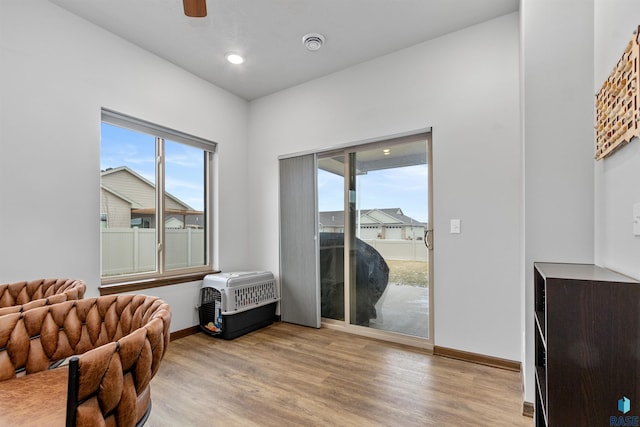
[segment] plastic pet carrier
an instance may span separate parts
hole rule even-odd
[[[273,323],[275,316],[275,311],[278,298],[276,283],[273,274],[269,272],[234,272],[226,273],[212,274],[205,276],[200,294],[199,318],[200,322],[200,328],[206,333],[226,339],[232,339]]]

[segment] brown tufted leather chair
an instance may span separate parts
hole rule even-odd
[[[113,295],[95,298],[64,302],[0,317],[0,424],[22,425],[30,422],[35,425],[100,426],[132,426],[144,424],[151,410],[150,381],[157,372],[168,345],[171,316],[169,306],[158,298],[139,295]],[[69,366],[50,368],[58,362],[70,357]]]
[[[72,300],[83,299],[86,289],[86,285],[84,281],[71,279],[37,279],[39,280],[26,281],[4,284],[0,284],[0,315],[22,311],[37,307]]]

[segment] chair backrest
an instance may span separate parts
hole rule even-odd
[[[143,317],[143,325],[114,342],[110,342],[71,359],[69,377],[66,426],[116,425],[122,427],[141,425],[145,422],[151,410],[150,381],[157,372],[169,342],[170,307],[160,300],[155,300]]]
[[[158,316],[160,311],[167,311],[166,327],[168,332],[170,317],[168,305],[158,298],[139,295],[112,295],[94,298],[68,301],[32,309],[27,311],[0,316],[0,381],[45,370],[54,362],[76,355],[80,355],[105,344],[117,341],[145,325]],[[169,337],[167,331],[164,344],[164,349],[168,343]]]
[[[72,300],[83,299],[86,289],[85,281],[72,279],[37,279],[39,280],[26,281],[4,284],[0,284],[0,315],[23,311],[42,306]]]

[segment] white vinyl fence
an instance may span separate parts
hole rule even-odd
[[[101,230],[102,242],[102,275],[105,276],[153,271],[156,269],[156,244],[155,229],[133,228],[109,228]],[[203,229],[192,229],[165,229],[165,261],[167,269],[173,269],[205,265],[205,242]]]
[[[155,229],[135,228],[108,228],[102,230],[102,275],[105,276],[153,271],[156,269],[156,244]],[[167,269],[173,269],[205,265],[205,248],[204,229],[166,229],[165,234],[166,243],[165,252],[165,260]],[[365,242],[375,248],[385,259],[427,261],[429,256],[423,240],[366,239]]]
[[[378,239],[362,239],[368,244],[377,250],[383,258],[393,260],[403,260],[428,261],[428,251],[423,240]]]

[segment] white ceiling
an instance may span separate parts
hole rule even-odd
[[[75,14],[177,65],[206,80],[243,98],[250,100],[285,89],[397,50],[518,10],[519,0],[207,0],[208,17],[204,18],[189,18],[183,15],[182,0],[48,0]],[[310,32],[322,33],[326,39],[324,47],[316,52],[308,52],[302,44],[302,36]],[[231,51],[242,54],[247,60],[238,67],[227,63],[224,56]]]

